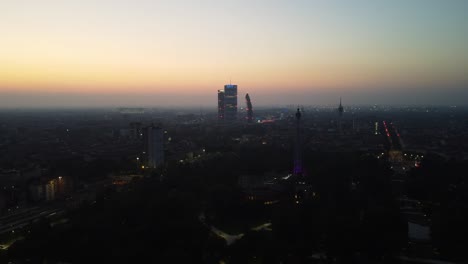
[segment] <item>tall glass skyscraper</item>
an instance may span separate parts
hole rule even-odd
[[[237,104],[237,85],[228,84],[230,85],[224,85],[224,119],[227,121],[235,121],[237,118],[237,109],[238,111]]]

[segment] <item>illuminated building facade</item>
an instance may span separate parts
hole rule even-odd
[[[29,186],[29,194],[31,199],[36,202],[44,200],[47,201],[53,201],[58,199],[62,199],[68,195],[73,191],[73,182],[71,178],[67,177],[60,176],[56,178],[47,179],[46,181],[43,179],[39,182],[34,183]]]

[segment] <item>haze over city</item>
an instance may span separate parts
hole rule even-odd
[[[69,0],[0,0],[0,263],[102,263],[337,264],[455,264],[468,263],[468,63],[468,0]]]
[[[41,107],[163,106],[194,106],[215,107],[216,90],[231,82],[239,85],[239,93],[249,93],[257,105],[316,104],[335,104],[340,96],[344,97],[347,104],[418,104],[457,105],[466,104],[468,77],[468,2],[463,0],[447,1],[259,1],[91,1],[7,1],[0,2],[0,29],[1,37],[0,62],[0,108]]]

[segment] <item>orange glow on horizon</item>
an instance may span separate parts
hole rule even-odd
[[[221,1],[205,1],[201,3],[183,0],[163,1],[31,1],[26,4],[22,1],[7,0],[0,4],[2,12],[0,62],[0,93],[76,93],[99,94],[213,94],[231,79],[242,90],[253,92],[296,93],[330,91],[369,91],[382,87],[405,89],[427,86],[439,86],[442,91],[449,83],[468,83],[468,44],[467,27],[465,21],[467,5],[441,2],[419,4],[415,2],[388,3],[371,1],[347,5],[301,1],[235,1],[228,3]]]
[[[136,65],[71,65],[56,63],[30,65],[12,64],[7,68],[0,69],[0,91],[9,92],[25,92],[32,91],[55,92],[118,93],[165,93],[169,92],[178,94],[185,93],[210,92],[214,91],[229,81],[227,75],[223,69],[209,68],[197,68],[190,66],[175,68],[166,68],[156,65],[143,67]],[[278,92],[282,89],[291,89],[297,91],[332,90],[361,87],[363,88],[382,85],[409,86],[425,83],[446,82],[456,77],[456,73],[448,78],[440,73],[429,70],[417,72],[406,72],[404,66],[399,69],[380,68],[373,65],[313,65],[282,67],[267,65],[247,65],[234,70],[233,82],[238,84],[243,88],[252,90]]]

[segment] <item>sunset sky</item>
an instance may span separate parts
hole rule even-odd
[[[341,95],[351,104],[374,103],[398,103],[466,104],[464,97],[468,95],[468,0],[358,0],[354,1],[272,0],[238,0],[234,1],[208,0],[191,1],[185,0],[0,0],[0,107],[47,106],[87,106],[178,105],[182,104],[211,106],[216,104],[216,91],[231,80],[239,86],[239,93],[250,93],[254,104],[334,104]]]

